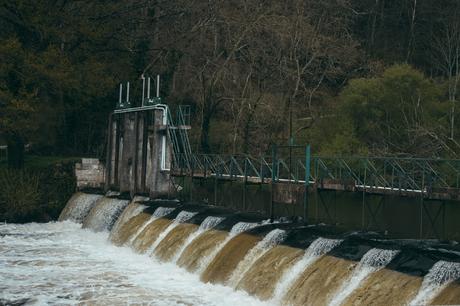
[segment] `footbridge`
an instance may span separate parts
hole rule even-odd
[[[191,127],[189,106],[180,105],[173,107],[164,102],[159,95],[159,77],[156,78],[156,97],[150,97],[150,78],[142,78],[142,97],[130,102],[129,83],[120,85],[119,100],[116,108],[109,116],[106,169],[105,174],[105,189],[132,194],[145,194],[151,197],[170,197],[180,194],[183,199],[194,200],[194,181],[214,182],[214,196],[207,197],[206,201],[218,205],[217,185],[220,181],[242,184],[242,209],[250,208],[246,195],[246,186],[265,186],[269,196],[266,211],[271,218],[276,217],[276,203],[287,204],[298,203],[302,209],[292,214],[311,220],[310,198],[315,197],[317,215],[320,205],[328,222],[335,223],[331,209],[321,195],[328,192],[336,192],[356,194],[362,199],[362,227],[365,226],[365,209],[368,216],[367,223],[378,224],[378,215],[386,197],[403,197],[419,204],[420,234],[424,231],[423,215],[429,221],[428,226],[436,236],[442,236],[436,225],[445,213],[445,201],[460,201],[460,160],[404,157],[338,156],[324,156],[312,155],[310,145],[273,145],[270,152],[262,157],[248,154],[203,154],[192,152],[188,134]],[[375,196],[382,200],[372,208],[367,207],[366,198]],[[427,202],[439,204],[435,210],[427,206]]]

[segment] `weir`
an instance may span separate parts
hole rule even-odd
[[[349,305],[369,302],[371,298],[375,305],[410,305],[429,304],[439,300],[446,304],[460,304],[460,259],[458,248],[433,242],[417,243],[413,241],[392,240],[375,234],[368,235],[344,232],[325,226],[303,226],[296,223],[268,223],[262,216],[242,214],[229,210],[194,204],[182,204],[177,207],[163,206],[171,203],[138,198],[128,204],[126,200],[104,197],[96,199],[89,212],[83,216],[78,206],[88,207],[88,195],[80,193],[75,195],[61,215],[60,220],[75,220],[81,217],[88,227],[97,231],[102,229],[110,231],[110,239],[119,245],[130,247],[136,252],[141,252],[129,241],[146,240],[146,249],[152,250],[155,260],[174,263],[200,261],[200,269],[189,269],[190,273],[198,274],[202,280],[213,283],[220,283],[238,290],[243,290],[260,299],[272,304],[289,305]],[[170,245],[175,241],[181,241],[171,256],[158,256],[162,245]],[[150,227],[155,240],[140,234]],[[213,234],[220,237],[220,244],[208,243]],[[180,226],[191,229],[183,236],[183,230],[175,231]],[[156,223],[165,225],[151,227]],[[195,253],[193,249],[202,250]]]
[[[149,86],[143,86],[142,99],[131,100],[127,83],[125,92],[120,84],[120,98],[114,111],[109,115],[107,153],[103,166],[97,159],[83,159],[76,169],[78,188],[83,191],[97,191],[132,198],[137,195],[166,199],[177,198],[184,202],[200,202],[248,212],[258,212],[273,220],[279,218],[301,219],[308,224],[326,223],[348,230],[378,231],[394,238],[404,238],[460,240],[460,232],[457,227],[457,220],[460,215],[460,160],[384,157],[329,157],[312,155],[310,145],[274,145],[268,154],[259,156],[243,154],[228,155],[220,154],[199,154],[192,152],[188,135],[191,118],[190,107],[182,105],[170,106],[160,96],[152,97]],[[155,92],[159,93],[159,78]],[[143,82],[149,82],[150,78],[144,78]]]
[[[460,162],[450,161],[356,158],[328,159],[311,155],[309,146],[274,146],[271,157],[204,155],[192,154],[187,132],[190,127],[188,107],[179,106],[175,117],[170,108],[159,96],[151,100],[149,91],[137,105],[131,105],[128,94],[125,102],[120,99],[116,110],[110,115],[107,158],[102,183],[100,164],[92,161],[96,174],[92,175],[87,159],[76,171],[79,190],[72,198],[58,219],[82,223],[82,227],[97,231],[110,231],[109,239],[116,246],[128,248],[157,262],[172,263],[195,275],[201,282],[223,285],[248,294],[266,303],[278,305],[348,305],[365,304],[388,305],[429,304],[437,301],[446,304],[460,303],[460,249],[455,245],[434,240],[399,240],[394,238],[460,238],[456,220],[460,213],[458,186],[451,185],[454,177],[460,177]],[[416,216],[415,221],[407,217]]]

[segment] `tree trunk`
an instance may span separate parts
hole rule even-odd
[[[24,152],[25,150],[24,141],[21,136],[14,135],[10,135],[12,136],[7,137],[7,141],[8,163],[8,167],[14,169],[22,169],[24,165]]]

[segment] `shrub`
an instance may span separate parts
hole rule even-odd
[[[13,222],[26,222],[33,218],[40,210],[40,202],[41,196],[39,188],[39,176],[33,173],[22,170],[21,171],[8,170],[4,169],[0,171],[0,215],[2,221]]]

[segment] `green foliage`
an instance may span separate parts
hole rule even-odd
[[[440,82],[453,78],[449,64],[458,71],[458,58],[444,58],[447,42],[453,51],[460,43],[456,37],[449,38],[447,29],[457,29],[460,3],[455,0],[438,1],[429,0],[414,4],[413,0],[391,1],[358,0],[345,4],[336,0],[279,2],[270,0],[262,6],[258,1],[212,2],[171,0],[167,1],[45,1],[5,0],[0,8],[0,140],[17,144],[17,149],[30,142],[40,154],[103,156],[107,116],[116,103],[116,83],[131,80],[133,97],[139,103],[139,76],[158,73],[162,75],[161,95],[171,104],[192,104],[194,110],[192,136],[193,148],[225,152],[267,153],[272,143],[288,143],[291,112],[296,142],[310,142],[317,154],[403,154],[433,156],[454,155],[459,151],[460,117],[455,109],[456,98],[442,93],[446,91],[413,67],[421,69]],[[395,61],[412,65],[396,65],[380,73]]]
[[[31,143],[37,148],[47,153],[64,154],[72,152],[97,154],[102,151],[103,145],[101,141],[105,132],[107,116],[115,103],[112,95],[115,87],[115,78],[123,72],[128,79],[131,72],[129,65],[130,60],[127,52],[118,53],[120,42],[113,34],[121,21],[118,17],[107,19],[112,9],[120,9],[121,3],[91,3],[86,1],[63,3],[58,4],[53,1],[6,1],[0,8],[0,43],[0,138],[15,142]]]
[[[442,104],[440,100],[440,87],[420,72],[407,65],[395,65],[385,70],[381,77],[352,80],[346,88],[340,94],[340,105],[337,112],[341,115],[341,120],[349,120],[352,127],[352,132],[361,143],[375,153],[384,154],[394,154],[403,153],[430,156],[438,154],[442,148],[440,140],[443,131],[439,124],[445,115],[442,109]]]
[[[2,221],[13,222],[27,222],[40,212],[40,204],[39,176],[24,171],[0,170],[0,218]]]
[[[15,38],[11,38],[0,43],[0,58],[3,58],[0,62],[0,134],[13,135],[17,135],[23,137],[32,132],[37,128],[34,124],[34,116],[36,112],[37,98],[37,93],[35,89],[28,84],[24,76],[28,73],[27,68],[27,57],[19,40]]]

